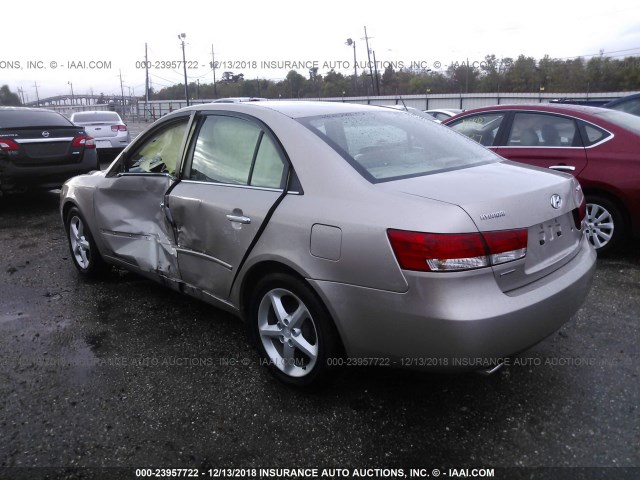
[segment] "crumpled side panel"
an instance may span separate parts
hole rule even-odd
[[[126,175],[124,176],[104,179],[104,185],[97,188],[94,205],[96,221],[99,227],[99,234],[111,255],[136,266],[145,271],[154,272],[173,278],[179,278],[179,272],[172,228],[169,224],[161,206],[164,196],[172,181],[168,175]]]

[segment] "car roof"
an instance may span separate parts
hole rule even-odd
[[[117,112],[116,112],[109,110],[83,110],[85,111],[73,112],[72,115],[78,114],[82,114],[87,113],[87,114],[106,113],[114,114],[118,115]]]
[[[581,112],[587,114],[591,114],[603,111],[605,109],[598,107],[579,105],[562,104],[540,103],[536,103],[532,104],[505,104],[482,107],[466,110],[463,114],[467,114],[471,112],[493,110],[531,110],[552,111],[560,113]]]
[[[536,103],[534,104],[505,104],[481,107],[467,110],[442,122],[446,124],[451,123],[459,118],[478,113],[483,112],[505,110],[519,110],[538,111],[550,113],[555,113],[578,116],[589,116],[608,111],[608,109],[597,107],[577,105],[542,103]]]
[[[631,94],[611,101],[603,105],[604,108],[610,108],[617,105],[621,104],[640,98],[640,93],[635,93],[637,94]]]
[[[0,110],[5,111],[19,111],[26,112],[24,111],[40,112],[45,111],[47,112],[58,113],[53,110],[42,108],[28,107],[6,106],[0,106]]]
[[[247,102],[264,101],[268,99],[261,97],[225,97],[218,99],[214,100],[210,103],[236,103]]]
[[[290,101],[268,100],[266,101],[234,103],[215,103],[195,105],[181,110],[182,111],[187,110],[212,111],[224,109],[248,113],[257,109],[262,109],[275,111],[285,115],[291,118],[297,118],[345,113],[370,112],[373,110],[388,111],[389,110],[382,107],[351,103],[318,101]]]

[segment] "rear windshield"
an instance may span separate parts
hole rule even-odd
[[[400,112],[387,112],[373,111],[355,113],[302,118],[298,120],[326,142],[368,180],[374,183],[424,175],[500,161],[499,157],[483,147],[446,127],[437,124],[431,120]]]
[[[82,113],[75,113],[72,118],[74,122],[120,122],[121,120],[118,114],[114,112],[86,112]]]
[[[38,128],[45,127],[67,127],[74,126],[66,118],[56,112],[45,110],[0,110],[0,128],[4,129],[32,127]]]
[[[640,117],[632,114],[614,110],[601,109],[600,111],[594,114],[606,120],[632,132],[640,135]]]

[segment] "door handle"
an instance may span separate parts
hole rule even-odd
[[[229,221],[233,222],[237,222],[243,224],[248,224],[252,223],[250,218],[243,215],[239,215],[227,214],[226,217]]]
[[[551,166],[548,168],[560,171],[575,171],[576,167],[575,166],[563,165],[553,165],[555,166]]]

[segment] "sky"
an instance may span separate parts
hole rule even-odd
[[[3,22],[3,40],[0,49],[0,85],[7,84],[16,94],[20,88],[26,102],[40,97],[89,93],[120,94],[122,83],[124,94],[144,95],[146,42],[151,83],[155,90],[183,82],[181,33],[185,34],[185,55],[189,82],[211,83],[214,79],[210,64],[213,55],[218,63],[217,81],[225,70],[251,78],[283,79],[291,67],[308,78],[308,67],[317,66],[321,75],[333,68],[348,75],[353,72],[353,48],[345,44],[348,37],[356,42],[356,58],[359,65],[366,61],[365,26],[369,37],[369,47],[375,54],[378,63],[409,67],[412,63],[434,70],[445,70],[451,63],[481,62],[488,53],[500,58],[523,55],[539,59],[546,55],[556,58],[593,57],[601,52],[610,57],[640,56],[640,4],[635,0],[565,2],[544,0],[523,4],[507,1],[400,1],[386,2],[321,0],[316,2],[284,1],[211,1],[90,3],[64,0],[53,2],[25,0],[19,2],[20,20]]]

